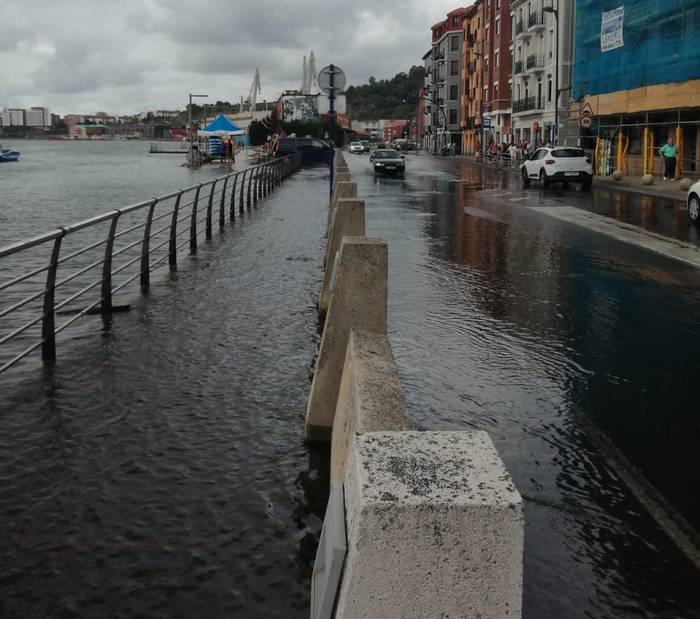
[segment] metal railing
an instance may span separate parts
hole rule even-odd
[[[527,70],[540,68],[544,68],[544,57],[541,55],[532,54],[534,55],[528,55],[526,63]]]
[[[187,248],[190,255],[196,254],[199,242],[212,239],[215,217],[220,229],[224,229],[227,218],[231,221],[271,192],[290,174],[301,166],[301,155],[290,155],[119,209],[0,248],[0,374],[41,347],[44,364],[51,365],[56,361],[56,337],[85,315],[94,313],[109,314],[121,308],[114,305],[114,295],[138,279],[143,294],[149,291],[151,271],[167,264],[171,272],[177,270],[179,252]],[[58,325],[59,316],[71,316]]]
[[[523,72],[523,64],[522,60],[519,60],[514,63],[514,74],[519,74]]]
[[[538,26],[544,26],[545,22],[544,17],[544,13],[540,12],[534,12],[529,15],[528,20],[528,28],[532,28]]]
[[[522,34],[525,29],[524,23],[522,20],[518,20],[515,25],[515,34],[517,35]]]
[[[512,104],[512,112],[516,113],[533,110],[537,108],[536,102],[536,98],[534,96],[523,99],[514,100]]]

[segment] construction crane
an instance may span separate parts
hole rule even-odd
[[[261,93],[261,85],[260,74],[259,69],[256,68],[256,70],[251,87],[249,95],[245,102],[248,106],[251,113],[251,117],[254,118],[256,109],[258,95]]]

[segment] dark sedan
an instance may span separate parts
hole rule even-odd
[[[396,150],[390,149],[378,149],[370,158],[375,174],[391,174],[399,176],[403,176],[405,172],[405,156],[399,154]]]

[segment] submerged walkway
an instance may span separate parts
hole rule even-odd
[[[317,472],[310,470],[309,453],[303,445],[303,421],[317,336],[317,318],[312,291],[318,290],[327,207],[327,170],[297,171],[270,197],[226,228],[171,280],[166,273],[154,274],[150,296],[126,314],[116,314],[106,330],[99,318],[88,318],[81,339],[63,347],[58,365],[51,371],[25,371],[23,383],[3,384],[0,393],[0,616],[163,617],[307,617],[311,569],[321,520],[310,509]]]

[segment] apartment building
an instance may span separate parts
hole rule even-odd
[[[700,9],[697,0],[671,0],[664,2],[641,0],[621,6],[600,0],[577,0],[575,46],[574,99],[589,110],[593,117],[581,128],[588,147],[596,146],[598,174],[609,174],[615,167],[627,174],[662,173],[658,149],[672,136],[678,146],[677,175],[700,176]]]
[[[447,14],[446,19],[432,26],[432,42],[430,64],[431,78],[428,83],[429,93],[425,95],[431,102],[425,107],[430,115],[431,138],[428,146],[432,149],[453,145],[456,152],[461,152],[462,138],[460,121],[462,44],[463,38],[462,20],[469,8],[458,8]]]
[[[463,17],[462,23],[463,35],[462,64],[462,84],[460,126],[462,131],[462,153],[467,154],[474,154],[476,142],[483,140],[483,136],[479,137],[482,132],[482,119],[484,112],[483,101],[482,97],[484,76],[482,50],[484,46],[482,38],[484,34],[483,28],[485,7],[481,0],[470,7]]]
[[[48,109],[43,107],[32,107],[25,111],[25,124],[29,127],[47,127],[51,126],[51,116]]]
[[[2,126],[8,127],[11,126],[25,126],[25,110],[20,108],[4,108],[0,115],[0,119]]]
[[[483,56],[483,115],[485,122],[490,128],[484,132],[489,140],[493,139],[497,144],[511,141],[511,123],[512,49],[510,0],[480,0],[484,10],[483,31],[482,35],[483,43],[481,47]]]
[[[513,34],[512,132],[515,141],[524,140],[535,146],[546,142],[554,143],[558,135],[565,135],[559,128],[568,119],[568,101],[571,95],[573,48],[574,0],[511,0],[511,27]],[[558,120],[559,127],[554,127]]]
[[[424,83],[421,93],[422,98],[419,102],[417,114],[421,115],[422,121],[419,123],[422,129],[419,135],[419,143],[422,148],[430,153],[434,132],[434,128],[432,124],[432,97],[433,93],[432,89],[433,69],[433,54],[432,47],[422,57],[425,72]]]

